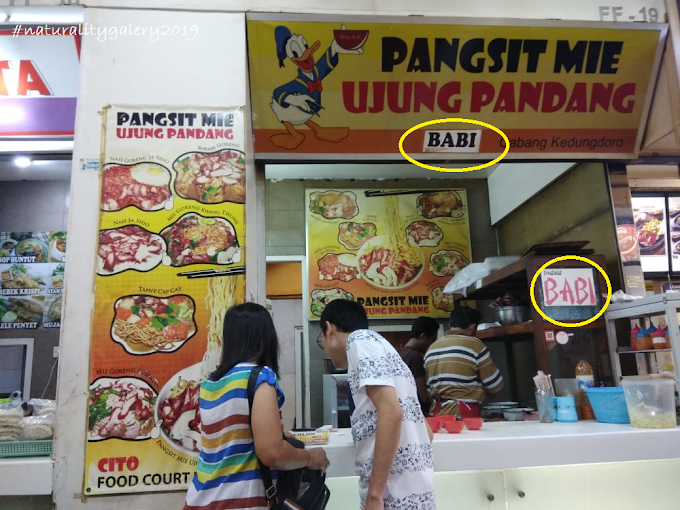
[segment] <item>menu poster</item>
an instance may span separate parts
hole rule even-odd
[[[90,377],[84,493],[88,495],[160,491],[186,490],[195,470],[200,446],[199,384],[220,364],[223,320],[226,309],[245,300],[244,234],[245,182],[244,124],[243,108],[211,108],[148,106],[111,106],[106,109],[101,177],[100,226],[97,255],[94,320],[90,354]]]
[[[643,197],[637,196],[632,198],[634,218],[643,272],[647,273],[662,272],[668,272],[667,237],[665,206],[665,197]]]
[[[0,232],[0,330],[19,329],[60,328],[66,242],[66,232]]]
[[[307,244],[309,283],[309,318],[318,320],[327,303],[338,298],[358,301],[365,307],[369,318],[410,318],[420,316],[445,317],[453,310],[453,296],[442,291],[452,277],[470,263],[471,257],[467,196],[465,189],[435,190],[368,190],[360,189],[342,190],[325,188],[306,190]]]

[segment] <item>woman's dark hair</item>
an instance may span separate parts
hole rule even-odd
[[[340,332],[351,333],[354,331],[362,329],[368,329],[368,320],[366,312],[363,306],[357,302],[341,299],[336,299],[327,304],[323,311],[320,319],[322,332],[326,332],[326,322],[333,323]]]
[[[211,377],[213,381],[221,378],[240,362],[252,362],[258,365],[270,367],[278,376],[279,368],[278,362],[279,346],[278,339],[271,316],[267,310],[259,304],[249,302],[231,307],[225,314],[223,333],[222,361]]]
[[[452,310],[450,315],[449,324],[451,328],[460,328],[465,329],[474,324],[477,325],[481,322],[481,313],[477,310],[465,306]]]
[[[429,339],[429,338],[436,337],[439,329],[439,325],[437,321],[429,317],[419,317],[413,322],[410,338],[418,338],[422,335]]]

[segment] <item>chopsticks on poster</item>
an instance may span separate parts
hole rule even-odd
[[[425,190],[368,190],[364,192],[366,197],[377,197],[382,196],[401,195],[412,194],[431,193],[434,191],[444,192],[451,191],[456,191],[456,189],[442,189],[438,190],[430,189]]]
[[[209,277],[228,276],[244,274],[246,273],[245,267],[238,267],[224,270],[204,270],[194,271],[190,272],[178,273],[178,276],[185,276],[191,279]]]

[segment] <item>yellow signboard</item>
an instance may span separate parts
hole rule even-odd
[[[227,307],[244,301],[245,167],[243,109],[115,106],[106,111],[105,146],[101,175],[100,226],[97,256],[94,320],[91,349],[85,489],[87,495],[186,489],[195,470],[200,446],[199,384],[216,368],[221,356],[222,321]]]
[[[510,138],[510,157],[613,157],[635,155],[648,110],[666,26],[647,24],[624,27],[620,24],[529,26],[368,22],[366,17],[335,22],[303,21],[292,15],[275,21],[254,17],[248,21],[250,80],[256,153],[294,156],[318,154],[398,155],[398,139],[411,126],[435,119],[462,118],[482,121],[500,128]],[[498,155],[506,147],[502,137],[493,131],[459,123],[420,129],[405,140],[406,153],[441,159],[443,152],[471,159]]]
[[[471,260],[467,194],[464,189],[436,190],[365,190],[307,189],[306,194],[310,320],[319,319],[326,304],[335,299],[355,300],[365,306],[369,318],[384,318],[430,316],[447,316],[453,308],[453,295],[442,293],[446,283]]]

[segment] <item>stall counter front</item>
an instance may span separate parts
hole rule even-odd
[[[40,495],[48,495],[52,494],[53,461],[51,457],[27,457],[23,458],[4,458],[0,459],[0,495],[11,496]]]
[[[485,423],[481,431],[464,431],[460,434],[434,434],[434,485],[437,509],[462,508],[469,510],[569,510],[575,508],[586,510],[614,509],[623,510],[639,510],[648,506],[652,495],[655,510],[677,510],[680,493],[677,478],[680,474],[680,429],[636,429],[628,425],[613,425],[586,421],[572,424],[527,422]],[[331,434],[330,444],[325,446],[330,462],[327,483],[332,495],[326,510],[345,510],[359,507],[358,479],[354,474],[353,448],[350,429],[342,429]]]
[[[680,427],[669,429],[640,429],[628,425],[599,423],[594,421],[583,421],[576,423],[559,423],[545,424],[534,421],[519,422],[486,422],[480,431],[464,430],[461,434],[435,433],[433,446],[435,471],[457,471],[503,469],[581,464],[670,459],[680,459]],[[350,429],[341,429],[337,432],[331,433],[330,442],[325,448],[331,464],[328,470],[328,477],[355,476],[353,443]]]

